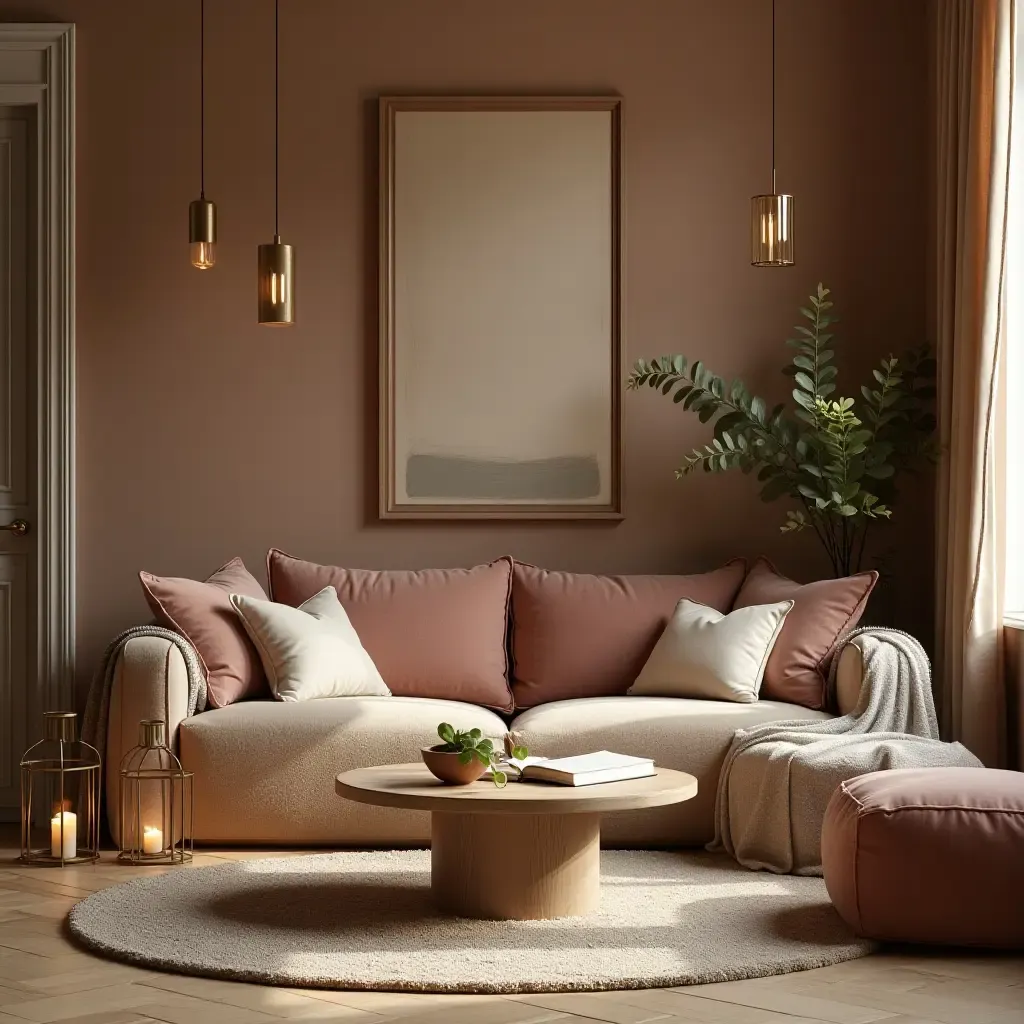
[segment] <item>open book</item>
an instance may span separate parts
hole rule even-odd
[[[508,763],[522,770],[521,780],[547,782],[573,786],[581,786],[646,777],[656,775],[653,759],[618,754],[607,750],[592,753],[562,758],[529,757],[519,761],[510,758]],[[510,781],[516,778],[515,772],[509,772]]]

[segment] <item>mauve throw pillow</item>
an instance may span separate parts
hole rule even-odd
[[[380,571],[324,566],[271,549],[268,555],[268,576],[272,599],[295,607],[327,586],[333,586],[355,630],[392,694],[456,700],[510,712],[512,707],[505,642],[512,563],[509,557],[467,569],[431,569],[415,571]]]
[[[544,570],[526,563],[515,563],[512,588],[512,615],[513,691],[517,709],[568,698],[624,695],[640,673],[679,603],[684,598],[728,613],[745,575],[746,563],[739,558],[718,569],[697,575],[651,575],[601,576]]]
[[[207,674],[208,704],[216,709],[241,700],[271,697],[260,658],[233,609],[228,596],[233,593],[266,600],[267,596],[258,582],[246,569],[241,559],[236,556],[203,582],[182,578],[159,577],[146,572],[138,573],[146,599],[159,624],[174,630],[191,642],[196,649]]]
[[[820,710],[825,704],[825,684],[830,663],[839,638],[859,623],[879,574],[873,570],[849,577],[823,580],[802,585],[778,573],[766,558],[758,558],[742,585],[734,607],[738,608],[787,600],[794,602],[766,665],[760,696],[762,700],[778,700]]]

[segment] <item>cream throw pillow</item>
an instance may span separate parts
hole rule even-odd
[[[363,647],[333,587],[326,587],[297,608],[240,594],[230,594],[231,604],[259,653],[271,689],[278,700],[291,702],[323,697],[391,694],[373,662]]]
[[[631,695],[655,695],[711,699],[750,703],[757,701],[766,663],[787,615],[794,603],[790,600],[772,604],[749,606],[724,615],[713,608],[684,599],[678,602],[674,613],[637,679],[627,692]]]

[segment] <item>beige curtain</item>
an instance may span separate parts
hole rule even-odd
[[[937,611],[937,674],[940,711],[946,736],[960,740],[991,767],[1005,763],[1007,744],[1007,693],[1003,615],[1005,528],[1002,499],[1005,475],[1004,428],[1006,234],[1015,26],[1015,0],[940,0],[935,9],[936,190],[934,291],[939,371],[939,428],[942,453],[938,482]]]

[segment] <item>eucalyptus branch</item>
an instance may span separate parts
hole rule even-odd
[[[627,380],[628,389],[654,388],[697,415],[704,424],[714,420],[712,442],[687,454],[676,474],[683,478],[699,469],[714,473],[739,468],[748,473],[756,469],[763,501],[795,498],[803,509],[787,512],[783,532],[800,532],[810,525],[838,574],[856,570],[863,558],[868,523],[874,519],[891,517],[890,504],[894,492],[893,477],[932,449],[935,363],[925,348],[914,349],[901,361],[890,355],[873,372],[874,386],[861,388],[863,402],[859,407],[852,398],[831,398],[836,389],[832,325],[836,323],[828,290],[820,285],[800,313],[805,320],[786,343],[796,351],[784,372],[794,380],[792,415],[781,404],[769,412],[764,399],[750,394],[741,380],[726,381],[710,372],[699,360],[690,365],[682,355],[637,361]]]

